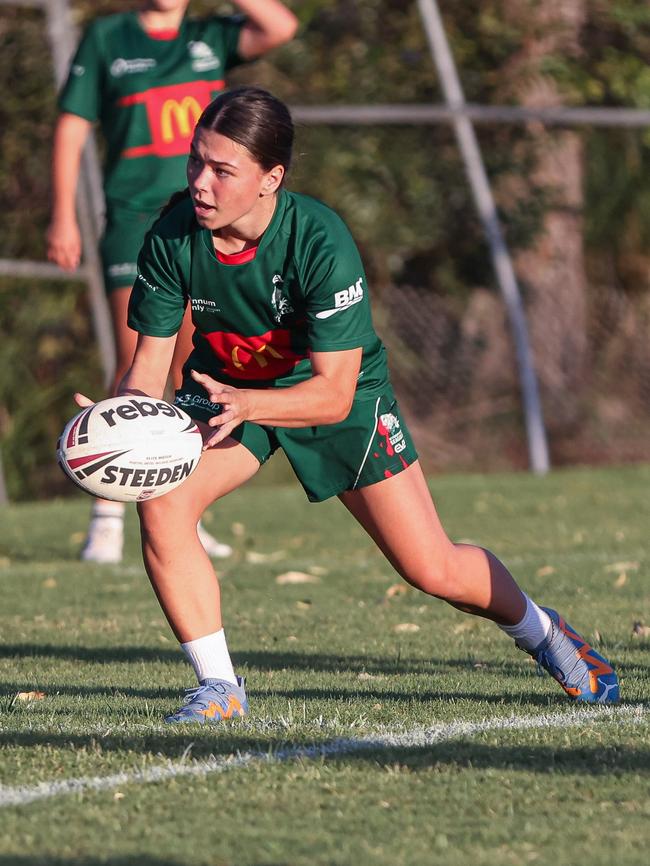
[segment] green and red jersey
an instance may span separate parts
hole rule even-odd
[[[98,18],[89,25],[73,59],[68,79],[59,99],[60,110],[80,116],[92,122],[99,120],[106,141],[105,192],[108,206],[143,212],[154,211],[167,201],[173,192],[185,186],[186,161],[194,127],[203,108],[224,88],[226,71],[243,62],[236,49],[244,19],[240,16],[215,16],[204,19],[184,18],[177,33],[158,33],[155,38],[144,30],[135,11]]]
[[[219,381],[239,387],[286,387],[312,377],[310,352],[335,351],[363,347],[363,354],[356,399],[372,398],[385,390],[388,379],[385,351],[373,328],[366,279],[359,253],[347,227],[334,211],[315,199],[283,190],[279,193],[273,216],[256,249],[233,256],[216,254],[211,231],[198,226],[190,199],[183,200],[155,225],[146,237],[138,262],[138,276],[130,299],[129,326],[144,335],[170,337],[179,330],[187,302],[191,307],[195,328],[194,349],[185,367],[209,374]]]

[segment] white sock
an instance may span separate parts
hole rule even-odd
[[[100,528],[118,529],[123,525],[124,515],[124,503],[105,500],[95,500],[92,509],[89,530],[89,536],[94,531]]]
[[[194,668],[197,678],[201,682],[206,679],[221,679],[236,684],[237,680],[232,664],[226,642],[223,628],[216,632],[181,644],[181,648]]]
[[[547,636],[551,627],[550,617],[537,605],[529,597],[524,594],[526,601],[526,610],[524,616],[520,622],[512,626],[498,625],[501,629],[515,640],[518,645],[527,650],[535,650]]]

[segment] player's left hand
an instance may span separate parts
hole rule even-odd
[[[244,389],[239,389],[219,382],[208,375],[191,370],[192,378],[206,390],[210,402],[221,404],[222,410],[220,414],[212,417],[208,422],[209,426],[218,428],[214,434],[204,441],[204,450],[213,447],[228,437],[234,429],[249,417],[250,407],[250,399],[249,392]]]

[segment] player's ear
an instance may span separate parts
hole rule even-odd
[[[261,196],[270,195],[276,192],[279,188],[284,177],[285,171],[284,166],[278,164],[265,174],[262,182],[262,186],[260,194]]]

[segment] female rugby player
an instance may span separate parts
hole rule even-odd
[[[544,667],[573,699],[590,702],[618,701],[618,679],[612,667],[552,609],[539,607],[521,591],[504,565],[489,550],[452,542],[443,530],[389,380],[384,349],[372,327],[367,282],[360,256],[346,226],[333,210],[311,198],[287,191],[283,185],[291,158],[293,127],[286,105],[261,89],[239,88],[216,98],[204,111],[194,133],[187,169],[188,188],[147,234],[130,303],[129,324],[139,335],[134,359],[119,392],[161,397],[186,305],[191,307],[196,336],[175,401],[201,424],[205,450],[195,473],[170,494],[139,504],[145,567],[166,616],[194,668],[199,684],[167,722],[215,723],[248,712],[244,682],[234,673],[222,625],[218,580],[196,534],[196,524],[205,508],[252,477],[277,448],[283,448],[310,501],[337,496],[407,582],[463,611],[491,619]],[[81,406],[91,401],[76,394]]]
[[[237,64],[256,58],[293,37],[298,21],[279,0],[233,0],[244,16],[213,16],[201,19],[186,17],[189,0],[146,0],[135,10],[98,18],[89,25],[71,65],[69,76],[59,100],[61,112],[55,132],[53,156],[53,209],[48,235],[48,258],[67,270],[77,268],[81,256],[81,241],[74,205],[82,150],[92,124],[99,119],[106,144],[105,180],[106,226],[100,247],[117,357],[113,394],[133,359],[137,335],[127,327],[128,298],[136,275],[136,259],[145,234],[172,193],[185,184],[185,166],[193,129],[202,110],[225,86],[224,75]],[[95,504],[81,558],[97,562],[118,562],[122,559],[124,505],[98,500]],[[171,378],[175,388],[179,386],[182,364],[190,352],[193,327],[189,315],[180,329],[171,363]],[[202,542],[212,556],[226,556],[232,551],[199,527]]]

